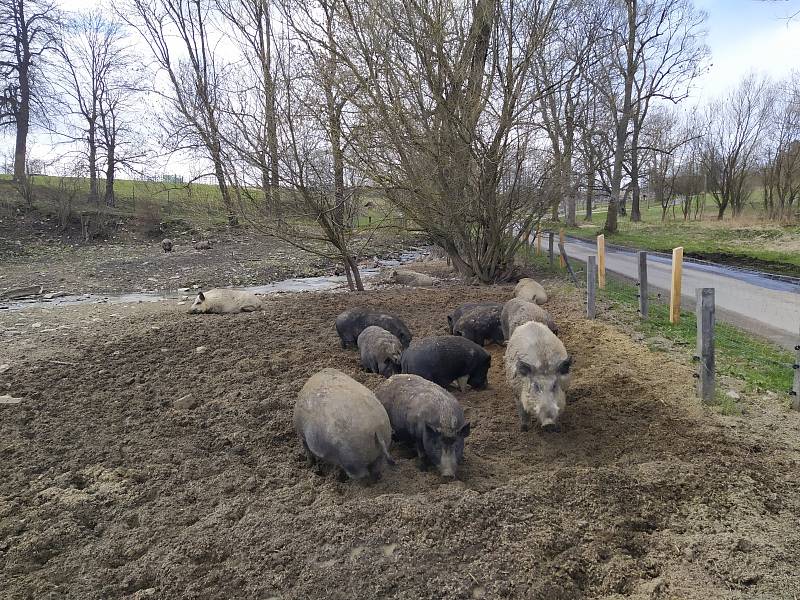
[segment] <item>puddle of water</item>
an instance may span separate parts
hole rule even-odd
[[[166,300],[176,300],[185,295],[193,296],[196,292],[192,290],[185,292],[157,291],[145,291],[122,294],[92,294],[66,295],[50,299],[37,298],[20,300],[8,303],[0,303],[0,310],[17,310],[34,307],[50,307],[71,306],[83,304],[109,304],[155,302]],[[259,286],[241,287],[236,288],[263,295],[291,292],[322,291],[336,289],[347,285],[346,276],[319,276],[321,277],[292,278]],[[397,266],[415,261],[429,253],[428,249],[415,249],[400,253],[399,259],[377,259],[378,268],[369,267],[359,268],[363,281],[376,277],[382,268]]]

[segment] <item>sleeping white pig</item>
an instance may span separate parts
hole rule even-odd
[[[194,314],[210,313],[217,314],[226,314],[257,311],[263,308],[261,300],[253,293],[246,291],[223,288],[217,288],[204,292],[200,292],[191,306],[188,312]]]

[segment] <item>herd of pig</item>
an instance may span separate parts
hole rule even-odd
[[[492,356],[482,347],[489,343],[505,345],[505,373],[514,394],[522,431],[527,431],[534,416],[544,430],[558,430],[558,419],[564,408],[572,359],[557,335],[558,329],[547,311],[540,306],[548,300],[545,289],[533,279],[525,278],[516,285],[513,298],[505,303],[469,303],[459,306],[447,318],[451,335],[425,337],[412,341],[412,334],[400,317],[373,309],[360,307],[347,310],[336,317],[335,326],[343,348],[358,348],[363,369],[387,378],[374,392],[339,370],[326,368],[310,377],[299,393],[294,410],[294,424],[310,464],[327,463],[340,468],[342,473],[354,479],[379,478],[385,463],[395,464],[388,450],[393,439],[414,446],[422,468],[435,465],[443,476],[454,477],[464,452],[464,441],[471,431],[459,402],[446,388],[455,383],[461,391],[485,388]],[[261,300],[250,292],[225,289],[214,289],[198,295],[188,312],[195,313],[226,313],[261,310]]]

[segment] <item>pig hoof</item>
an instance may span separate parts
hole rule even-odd
[[[524,432],[525,432],[529,430],[529,424],[525,423],[520,423],[520,430]]]
[[[344,470],[344,469],[338,469],[338,470],[336,478],[339,483],[343,483],[347,482],[349,478],[347,474]]]
[[[561,431],[561,429],[560,425],[556,424],[549,424],[542,427],[543,430],[548,433],[557,433]]]

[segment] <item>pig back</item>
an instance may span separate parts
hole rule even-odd
[[[547,294],[542,285],[538,282],[530,278],[522,278],[515,287],[514,293],[515,297],[539,304],[547,303],[548,298]]]
[[[391,442],[391,426],[385,409],[369,389],[336,369],[326,368],[313,375],[302,388],[295,403],[294,420],[295,429],[316,456],[339,465],[371,463],[381,455],[382,451],[375,439],[376,433],[388,448]]]
[[[389,378],[376,389],[375,394],[389,416],[392,429],[399,438],[408,438],[421,439],[426,423],[439,427],[446,436],[455,436],[465,421],[462,407],[456,398],[441,387],[417,375],[399,374]]]

